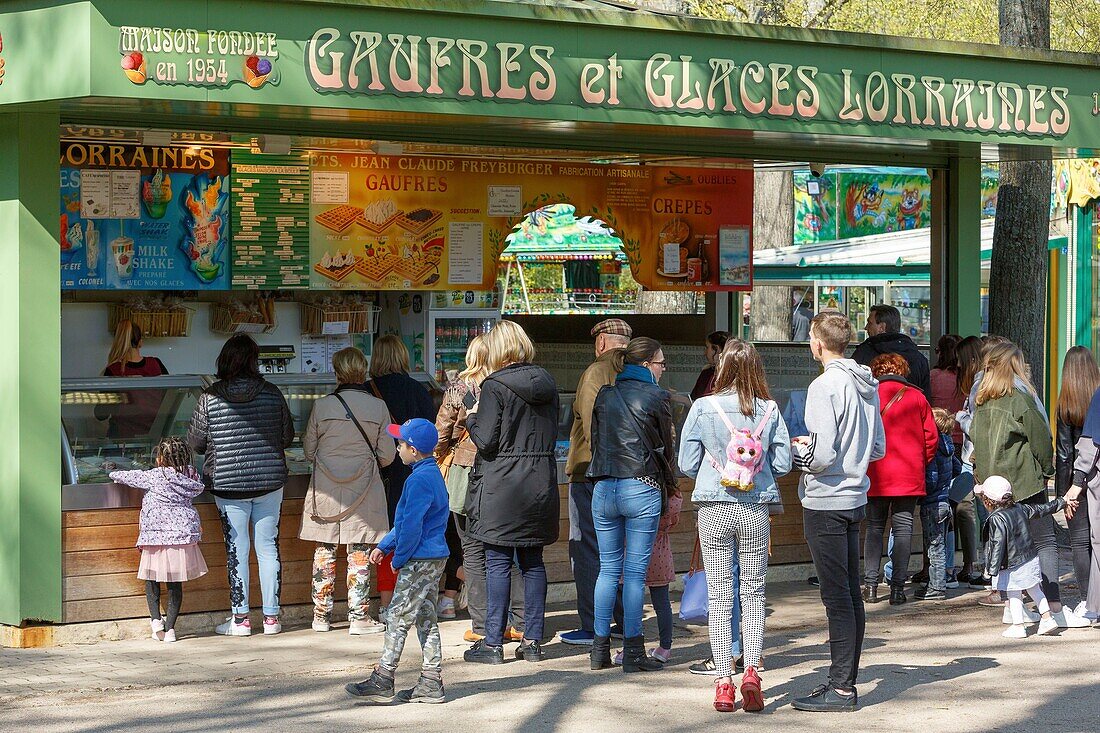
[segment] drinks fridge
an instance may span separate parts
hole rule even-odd
[[[440,385],[446,385],[465,365],[465,355],[468,344],[476,336],[487,333],[500,319],[499,295],[494,291],[485,292],[473,291],[442,291],[433,293],[429,310],[426,344],[426,365]]]

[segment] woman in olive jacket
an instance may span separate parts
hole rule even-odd
[[[1000,343],[990,348],[985,358],[985,370],[975,402],[976,406],[969,433],[974,446],[973,462],[976,483],[980,484],[992,475],[1002,476],[1010,482],[1016,503],[1039,505],[1047,503],[1047,481],[1055,475],[1053,438],[1047,421],[1036,405],[1035,391],[1030,383],[1022,351],[1013,343]],[[1042,573],[1042,588],[1048,599],[1053,617],[1064,627],[1076,623],[1076,618],[1063,611],[1060,600],[1058,557],[1053,516],[1049,515],[1030,519],[1030,531],[1039,556]],[[1029,392],[1022,392],[1014,386],[1021,379]]]
[[[486,637],[465,653],[466,661],[494,664],[503,662],[503,638],[509,609],[511,566],[517,561],[524,579],[526,632],[516,657],[540,662],[547,584],[542,548],[557,541],[560,521],[556,463],[554,454],[558,425],[559,399],[555,382],[546,370],[530,363],[534,357],[534,345],[518,325],[504,320],[487,333],[491,374],[483,381],[477,405],[468,412],[466,426],[478,452],[471,475],[466,504],[468,536],[485,544],[487,583]]]

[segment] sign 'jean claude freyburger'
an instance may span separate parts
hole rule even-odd
[[[655,53],[646,58],[624,59],[618,52],[598,61],[558,56],[555,46],[509,42],[320,28],[306,44],[305,73],[316,91],[368,95],[393,95],[547,103],[576,103],[590,107],[660,110],[684,114],[722,115],[838,121],[842,123],[896,125],[1060,137],[1069,131],[1071,118],[1066,87],[873,70],[865,73],[851,68],[824,70],[819,66],[739,58],[701,58],[670,52]]]

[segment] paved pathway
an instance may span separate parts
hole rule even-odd
[[[770,614],[764,678],[768,706],[762,717],[742,713],[720,716],[711,709],[711,681],[686,674],[686,665],[707,652],[705,627],[678,628],[674,664],[661,674],[627,676],[618,671],[588,672],[584,650],[552,642],[547,648],[552,658],[540,665],[514,662],[495,668],[461,663],[463,621],[444,623],[445,674],[450,702],[444,706],[367,707],[344,694],[343,683],[363,676],[380,651],[381,637],[350,638],[341,630],[324,635],[299,628],[275,637],[224,639],[212,636],[185,638],[172,647],[150,641],[108,642],[43,650],[0,650],[0,731],[95,733],[247,731],[433,731],[492,733],[499,731],[699,731],[711,726],[781,725],[785,732],[837,730],[903,731],[1095,733],[1100,726],[1100,629],[1083,629],[1017,642],[1000,638],[999,611],[976,607],[977,592],[966,593],[946,603],[872,607],[859,687],[864,708],[852,716],[817,716],[795,712],[787,703],[822,680],[828,664],[824,617],[815,588],[791,583],[770,586]],[[406,664],[399,673],[399,685],[411,686],[419,656],[416,640],[410,640]],[[549,630],[565,630],[576,618],[564,610],[552,613]],[[650,617],[646,635],[656,632]]]

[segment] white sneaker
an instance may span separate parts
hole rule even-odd
[[[174,629],[172,629],[165,632],[164,635],[163,642],[169,643],[176,642],[177,638]]]
[[[1059,629],[1059,623],[1053,616],[1044,618],[1040,621],[1037,634],[1041,635],[1048,635]]]
[[[1041,620],[1041,616],[1037,613],[1031,611],[1025,607],[1023,610],[1023,615],[1025,620],[1030,623],[1036,623]],[[1006,604],[1002,618],[1002,623],[1006,625],[1011,625],[1014,623],[1012,617],[1009,607]]]
[[[164,639],[164,624],[163,619],[150,619],[151,633],[152,640],[161,641]]]
[[[1027,637],[1027,630],[1025,626],[1021,625],[1011,625],[1002,632],[1002,637],[1013,639],[1022,639]]]
[[[1083,600],[1074,608],[1073,613],[1082,618],[1095,622],[1098,618],[1098,614],[1087,610],[1087,602]]]
[[[1064,628],[1084,628],[1091,625],[1089,620],[1075,614],[1073,610],[1063,607],[1059,612],[1051,614],[1052,618],[1059,627]]]
[[[269,617],[265,615],[263,625],[263,633],[266,635],[273,635],[281,633],[282,627],[278,617]]]
[[[441,620],[452,620],[456,618],[456,612],[454,600],[450,598],[445,597],[440,599],[438,607],[438,618]]]
[[[365,635],[381,633],[385,631],[386,627],[382,624],[369,619],[364,620],[354,620],[349,623],[349,635]]]
[[[311,627],[314,632],[327,632],[331,630],[331,625],[329,621],[323,619],[319,619],[315,617],[312,622],[312,626]]]
[[[235,616],[231,615],[225,623],[219,625],[215,628],[215,632],[220,635],[244,637],[250,636],[252,632],[250,621],[247,617],[238,623]]]

